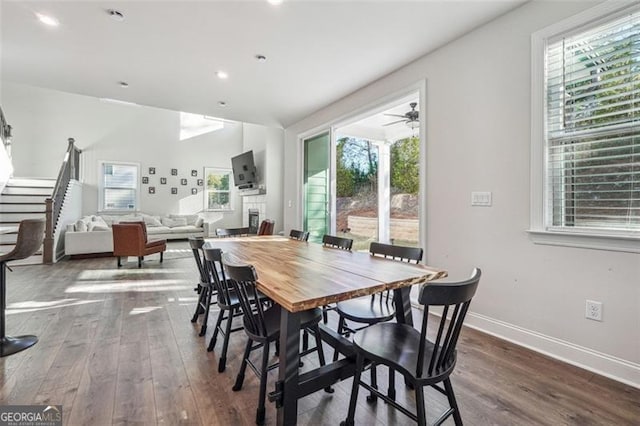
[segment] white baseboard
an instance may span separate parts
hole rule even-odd
[[[636,388],[640,388],[640,364],[635,363],[552,337],[479,314],[470,312],[465,320],[465,325],[469,327],[505,340],[562,361],[623,383]]]

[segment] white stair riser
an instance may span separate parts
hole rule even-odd
[[[7,186],[18,186],[43,187],[54,188],[56,181],[53,179],[48,179],[26,178],[11,178],[7,184]]]
[[[0,214],[6,212],[17,212],[28,211],[32,212],[35,211],[45,213],[45,206],[43,203],[21,204],[3,204],[3,199],[0,203]]]
[[[24,219],[38,219],[45,218],[45,213],[34,213],[12,212],[4,212],[0,214],[0,222],[18,222]]]
[[[52,192],[52,188],[18,187],[12,187],[7,185],[3,191],[3,195],[25,194],[32,195],[38,195],[46,198],[51,196]]]
[[[50,198],[50,195],[43,196],[39,195],[28,195],[24,196],[7,194],[2,194],[0,197],[0,202],[19,202],[40,203],[44,203],[47,198]]]
[[[0,234],[0,244],[10,244],[8,243],[15,244],[15,242],[16,244],[17,234]],[[5,252],[9,251],[3,246],[0,250],[1,252]]]

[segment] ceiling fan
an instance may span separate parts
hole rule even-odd
[[[417,127],[419,122],[419,111],[416,111],[417,103],[415,102],[410,103],[411,110],[402,115],[396,114],[385,114],[383,115],[394,117],[398,117],[402,119],[387,123],[382,126],[388,126],[404,122],[406,124],[412,128]]]

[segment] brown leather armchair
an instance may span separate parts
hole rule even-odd
[[[166,249],[166,240],[147,241],[147,234],[145,222],[128,222],[112,225],[114,251],[114,256],[117,256],[117,263],[118,267],[122,267],[121,260],[122,256],[138,256],[138,267],[141,268],[144,256],[156,253],[160,253],[160,262],[163,262],[163,254]]]

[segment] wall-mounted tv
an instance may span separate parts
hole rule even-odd
[[[236,186],[245,186],[257,183],[256,174],[256,170],[254,162],[253,151],[248,151],[231,159],[233,173]]]

